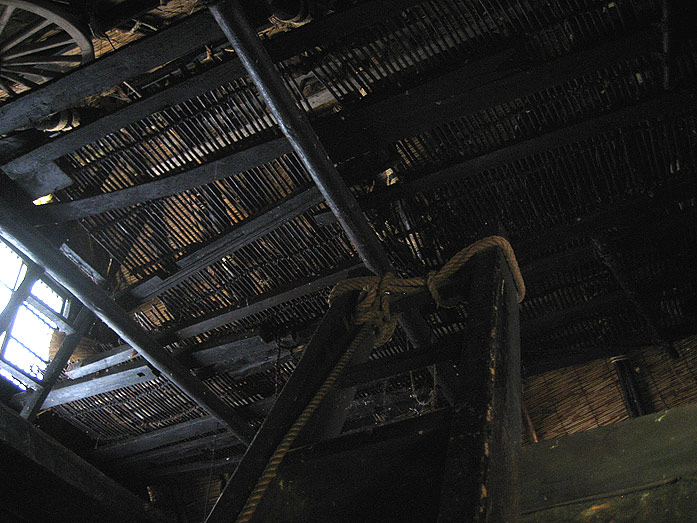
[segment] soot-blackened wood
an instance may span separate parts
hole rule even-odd
[[[24,173],[75,150],[167,107],[193,98],[209,91],[222,81],[229,82],[246,77],[246,72],[238,59],[233,58],[228,61],[214,66],[203,72],[157,92],[150,96],[131,103],[118,111],[66,133],[35,148],[3,166],[9,172]],[[266,48],[275,61],[280,61],[355,32],[399,11],[419,3],[418,0],[375,0],[321,18],[296,30],[281,34],[266,42]]]
[[[3,165],[3,170],[15,178],[78,149],[145,117],[168,107],[190,99],[212,89],[224,78],[243,76],[244,70],[238,61],[222,63],[216,67],[184,80],[149,97],[130,103],[116,112],[89,123],[83,124],[72,131],[65,133],[35,148],[23,155]],[[57,214],[57,218],[70,218],[70,215]]]
[[[231,254],[254,241],[300,214],[321,203],[323,199],[316,187],[307,187],[287,197],[255,215],[244,220],[228,233],[202,246],[190,254],[176,261],[177,272],[163,279],[156,276],[138,284],[118,300],[126,304],[141,304],[177,285],[190,276],[226,256]]]
[[[151,479],[155,479],[171,477],[173,481],[180,483],[182,474],[202,472],[210,473],[233,472],[240,460],[239,456],[227,457],[188,462],[169,465],[159,467],[149,468],[143,472],[146,478]]]
[[[109,354],[102,360],[98,360],[86,367],[94,369],[99,368],[105,371],[94,375],[80,373],[81,377],[62,382],[49,393],[45,401],[45,406],[55,406],[127,387],[152,380],[155,376],[148,364],[141,359],[116,367],[114,361],[122,363],[134,358],[137,354],[131,347],[125,349],[119,348],[116,356]],[[222,365],[235,366],[237,372],[253,372],[258,368],[276,360],[277,348],[276,343],[267,343],[254,334],[248,337],[238,336],[218,340],[200,345],[192,352],[174,353],[177,359],[191,369]],[[26,392],[16,395],[16,400],[21,404],[25,404],[30,398]],[[108,368],[103,366],[110,362]],[[127,360],[120,359],[127,356]]]
[[[472,284],[468,301],[469,305],[467,340],[457,364],[460,378],[459,388],[455,390],[456,402],[453,412],[438,518],[439,522],[471,521],[516,522],[520,517],[518,479],[521,439],[521,422],[520,348],[516,288],[507,265],[500,253],[496,251],[478,255],[471,263]]]
[[[631,418],[642,416],[652,412],[651,404],[645,397],[629,358],[627,355],[613,357],[611,360],[617,376],[620,389],[628,414]]]
[[[356,329],[349,326],[349,319],[357,301],[355,295],[345,295],[338,298],[325,315],[292,374],[282,390],[239,465],[207,519],[207,523],[226,522],[234,519],[241,510],[258,479],[263,472],[271,456],[299,415],[312,398],[342,355],[355,335]]]
[[[562,85],[588,73],[652,51],[655,47],[656,35],[655,31],[635,34],[621,39],[603,43],[593,48],[556,59],[522,71],[514,49],[475,61],[397,96],[353,110],[349,117],[334,122],[330,119],[318,122],[318,132],[334,159],[348,158],[356,154],[357,148],[368,151],[377,144],[389,144],[404,138],[416,136],[422,131],[434,128],[453,119],[504,103],[527,98],[553,86]]]
[[[436,344],[410,350],[402,353],[348,367],[337,383],[337,387],[348,387],[357,386],[428,366],[442,361],[454,359],[460,352],[460,344],[449,340],[439,340]]]
[[[194,49],[201,48],[205,45],[222,37],[220,30],[214,20],[205,12],[200,12],[147,38],[135,42],[112,54],[107,55],[37,89],[31,91],[0,107],[0,134],[5,134],[20,127],[27,126],[61,110],[71,108],[86,97],[103,91],[133,77],[147,72]]]
[[[217,328],[280,304],[321,290],[335,284],[344,279],[350,270],[355,269],[362,266],[358,260],[351,258],[338,267],[325,272],[316,277],[304,279],[273,292],[263,294],[252,300],[248,305],[223,311],[197,320],[188,325],[176,329],[171,335],[174,339],[185,339]]]
[[[146,451],[172,443],[221,429],[222,425],[219,420],[210,416],[205,416],[137,436],[98,447],[94,452],[94,456],[100,460],[112,460]]]
[[[338,438],[292,450],[280,467],[278,480],[272,483],[253,518],[253,522],[281,521],[288,523],[420,522],[434,521],[438,506],[438,499],[448,433],[448,410],[443,410],[374,428],[343,435]]]
[[[697,95],[691,90],[676,90],[649,101],[610,112],[558,130],[548,132],[540,136],[523,141],[448,167],[413,181],[400,185],[395,184],[376,194],[371,202],[372,205],[384,205],[386,201],[394,201],[417,193],[434,189],[456,181],[461,182],[484,171],[567,145],[582,142],[592,137],[643,121],[683,112],[688,112],[697,107]]]
[[[79,219],[116,209],[133,206],[145,202],[164,198],[232,176],[273,160],[291,152],[291,148],[284,138],[277,139],[233,153],[225,157],[164,178],[131,187],[70,202],[46,205],[37,208],[36,224],[59,223]]]
[[[86,376],[130,360],[137,356],[137,352],[127,345],[121,345],[105,352],[87,357],[77,362],[71,369],[66,371],[66,375],[71,379],[75,379]]]
[[[0,236],[17,250],[37,265],[43,268],[50,277],[71,293],[118,335],[135,349],[152,365],[203,409],[223,422],[244,441],[250,441],[252,432],[247,422],[239,417],[235,412],[203,383],[191,374],[190,370],[165,350],[159,342],[139,325],[102,289],[86,276],[43,236],[36,231],[24,215],[25,211],[4,197],[0,197]]]
[[[547,334],[558,327],[600,316],[609,312],[614,311],[623,307],[626,300],[624,293],[618,290],[612,291],[607,294],[592,298],[587,301],[574,306],[548,313],[540,317],[525,321],[522,327],[522,337],[526,340]]]
[[[58,351],[45,370],[42,382],[42,388],[37,391],[30,392],[27,401],[25,402],[20,415],[29,422],[33,422],[36,416],[43,406],[49,394],[55,385],[73,353],[82,339],[87,333],[95,320],[93,314],[87,308],[82,308],[78,314],[75,321],[75,326],[76,332],[68,335],[62,342]]]
[[[65,381],[52,389],[44,401],[44,407],[52,407],[104,393],[122,389],[134,385],[154,380],[156,376],[146,362],[141,360],[127,363],[120,367],[112,367],[97,375],[90,375],[74,380]],[[32,398],[19,394],[18,399],[23,403]]]
[[[649,333],[651,343],[664,349],[668,355],[674,358],[679,358],[678,353],[671,343],[662,334],[656,318],[651,311],[651,307],[644,298],[630,275],[629,270],[615,247],[613,247],[608,237],[601,234],[595,234],[592,239],[598,255],[609,269],[624,292],[631,306],[643,319]]]

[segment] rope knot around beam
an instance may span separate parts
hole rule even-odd
[[[330,305],[338,297],[350,292],[361,291],[353,320],[356,325],[371,325],[375,331],[375,346],[383,345],[390,340],[398,323],[398,316],[390,312],[390,300],[396,295],[406,296],[418,292],[426,286],[438,308],[453,308],[459,303],[455,298],[445,299],[438,290],[476,254],[495,248],[501,249],[513,276],[517,288],[518,302],[523,301],[525,294],[525,285],[512,247],[506,238],[494,235],[481,239],[458,252],[438,271],[431,271],[424,277],[407,278],[402,279],[389,272],[381,276],[371,276],[352,278],[342,281],[334,287],[329,296]]]

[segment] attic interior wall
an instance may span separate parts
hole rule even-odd
[[[522,307],[524,364],[529,370],[523,395],[539,437],[545,439],[622,420],[627,415],[608,359],[538,374],[535,365],[608,346],[630,349],[647,394],[656,410],[693,401],[697,390],[694,374],[694,337],[680,343],[681,360],[672,363],[659,348],[645,348],[648,330],[640,316],[622,299],[620,286],[593,250],[589,230],[572,226],[582,218],[612,211],[599,227],[609,236],[653,305],[661,327],[673,339],[685,338],[697,314],[697,281],[691,268],[697,234],[695,211],[694,104],[665,115],[638,118],[615,129],[508,161],[480,171],[468,171],[437,187],[423,182],[430,173],[662,96],[662,64],[653,57],[655,49],[642,48],[632,57],[598,65],[595,71],[527,95],[453,114],[436,123],[422,117],[420,128],[370,143],[375,149],[336,157],[339,168],[360,199],[401,274],[414,275],[435,268],[497,221],[505,226],[524,268],[577,251],[579,255],[529,279],[530,292]],[[656,21],[660,2],[559,2],[541,15],[521,2],[515,8],[483,11],[473,3],[468,14],[446,0],[430,2],[338,41],[283,61],[282,69],[292,91],[319,129],[339,128],[343,119],[358,121],[381,101],[514,45],[517,61],[507,74],[568,57],[610,40],[638,35]],[[57,162],[76,183],[54,196],[63,203],[167,178],[193,166],[204,165],[277,138],[279,133],[248,78],[240,78],[126,127],[60,158]],[[80,219],[81,230],[112,256],[112,290],[122,289],[152,277],[176,274],[176,262],[308,184],[309,177],[292,153],[241,173],[172,196]],[[355,253],[337,224],[322,222],[327,209],[321,203],[242,249],[209,265],[139,308],[135,316],[148,330],[165,331],[227,309],[344,263]],[[162,378],[51,409],[91,436],[96,447],[197,418],[204,413]],[[422,370],[360,389],[347,428],[360,428],[427,411],[413,396],[427,398],[432,384],[428,372]],[[255,427],[263,420],[265,402],[271,401],[292,371],[296,354],[284,348],[275,365],[243,377],[227,371],[206,377],[206,383],[227,403],[242,410]],[[292,325],[312,323],[326,311],[327,288],[216,329],[169,344],[168,350],[186,349],[228,334],[271,328],[290,333]],[[135,87],[145,97],[233,58],[224,48],[162,78],[155,76]],[[693,39],[685,39],[675,60],[676,79],[686,87],[695,83],[697,53]],[[464,328],[467,308],[439,313],[428,319],[439,337]],[[391,344],[376,351],[375,359],[404,351],[410,347],[401,333]],[[128,90],[123,98],[103,105],[91,99],[92,108],[106,113],[138,98]],[[200,491],[219,488],[222,474],[202,474]],[[186,508],[194,521],[205,509],[193,501]],[[223,454],[205,449],[196,458],[213,459]],[[392,196],[399,187],[416,187],[400,197]],[[229,456],[239,456],[242,448],[223,449]],[[336,142],[330,131],[320,138]],[[628,202],[646,202],[628,210]]]

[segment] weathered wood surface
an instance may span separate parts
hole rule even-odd
[[[601,505],[602,499],[620,491],[639,489],[647,485],[697,473],[697,439],[694,434],[697,423],[697,405],[689,405],[659,412],[584,432],[553,439],[524,447],[521,467],[521,499],[524,512],[529,513],[587,498],[598,498],[592,504]],[[531,514],[527,521],[551,521]],[[619,513],[617,521],[626,521]]]

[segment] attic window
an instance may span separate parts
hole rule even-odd
[[[40,279],[33,284],[29,296],[13,311],[6,308],[12,296],[18,289],[27,274],[27,265],[14,251],[5,244],[0,242],[0,307],[3,317],[9,316],[8,328],[0,334],[0,376],[13,382],[23,390],[33,382],[41,380],[49,358],[49,348],[52,336],[58,326],[46,315],[52,311],[61,317],[66,313],[67,299],[51,283]]]

